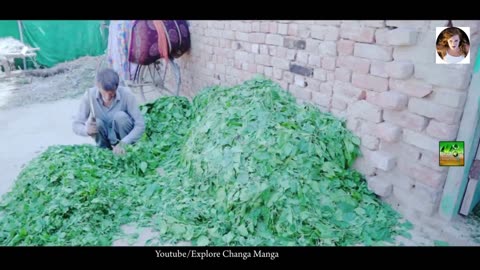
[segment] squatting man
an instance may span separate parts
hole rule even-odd
[[[112,149],[114,154],[125,154],[125,144],[132,144],[140,139],[145,130],[145,121],[139,107],[135,97],[128,87],[119,86],[119,75],[112,69],[107,68],[99,71],[96,77],[96,83],[95,87],[91,88],[86,92],[81,101],[78,113],[73,123],[73,130],[75,134],[82,136],[90,136],[95,139],[97,146],[101,148]]]

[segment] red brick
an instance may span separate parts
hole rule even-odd
[[[275,22],[270,22],[269,25],[269,33],[277,33],[278,31],[278,24]]]
[[[398,141],[401,137],[402,132],[400,128],[392,124],[386,122],[382,122],[377,125],[376,129],[376,133],[377,137],[385,141],[390,142],[394,142]]]
[[[377,172],[377,176],[382,178],[383,179],[387,182],[391,183],[394,187],[398,187],[404,190],[408,191],[412,189],[415,184],[415,180],[408,176],[404,174],[404,172],[399,169],[399,165],[392,170],[388,172],[386,172],[379,170]],[[397,165],[401,163],[400,157]]]
[[[289,48],[286,52],[286,56],[285,57],[289,60],[294,60],[296,58],[296,54],[297,54],[296,50],[290,49]],[[284,49],[280,47],[277,49],[281,50],[279,49]]]
[[[308,64],[311,66],[316,67],[321,67],[321,57],[317,55],[310,55],[308,60]]]
[[[386,109],[397,110],[397,111],[406,108],[408,101],[408,97],[401,93],[390,91],[383,92],[381,93],[377,93],[373,91],[368,91],[367,93],[366,100],[371,103],[379,106]]]
[[[436,208],[436,204],[426,202],[424,198],[420,198],[409,190],[405,190],[394,185],[393,192],[393,196],[397,199],[401,206],[410,211],[415,210],[421,212],[423,216],[427,215],[430,216],[434,213]]]
[[[403,28],[419,30],[427,30],[429,26],[430,21],[426,20],[387,20],[386,22],[386,26],[391,26],[399,28]]]
[[[275,51],[275,55],[274,56],[281,58],[286,58],[287,56],[287,49],[283,47],[276,47]],[[273,51],[269,49],[269,53]],[[293,59],[288,59],[291,60]]]
[[[282,79],[283,75],[283,70],[275,67],[273,69],[273,75],[275,79]],[[292,81],[287,81],[290,82]]]
[[[308,38],[310,39],[306,39],[306,46],[305,51],[316,54],[318,53],[318,49],[320,42],[320,41],[314,39]]]
[[[297,57],[295,62],[300,64],[307,65],[308,63],[309,53],[308,53],[304,51],[298,51],[297,53]]]
[[[460,119],[462,114],[462,110],[460,110],[445,106],[436,104],[426,100],[422,99],[415,98],[411,98],[408,105],[408,110],[415,113],[429,117],[448,124],[454,124]]]
[[[248,41],[254,43],[265,43],[266,38],[266,34],[262,33],[249,33],[248,36]]]
[[[385,152],[393,153],[400,159],[405,159],[411,162],[415,162],[415,161],[419,160],[421,151],[425,151],[416,147],[401,141],[390,143],[392,142],[381,141],[380,144],[379,149]]]
[[[283,46],[284,40],[283,36],[276,34],[267,34],[266,37],[265,43],[269,45]]]
[[[276,57],[272,57],[271,60],[271,65],[274,67],[279,68],[285,70],[289,70],[290,65],[290,61],[288,60]]]
[[[332,98],[331,105],[331,107],[340,110],[344,110],[347,108],[347,104],[351,103],[353,101],[347,97],[340,95],[336,95],[334,94]]]
[[[356,132],[360,127],[362,121],[354,117],[348,117],[346,121],[346,127],[352,131]]]
[[[416,63],[415,66],[415,77],[437,86],[446,88],[462,90],[466,90],[471,80],[471,70],[466,68],[451,68],[447,65],[426,64]],[[420,56],[425,58],[423,55]],[[457,67],[461,67],[461,65]]]
[[[237,31],[235,34],[236,41],[237,40],[244,41],[248,41],[249,39],[249,35],[248,33],[240,32]]]
[[[352,55],[353,53],[354,45],[354,41],[348,40],[343,40],[343,39],[337,42],[337,49],[338,55]]]
[[[367,177],[367,185],[370,190],[376,194],[381,197],[387,197],[391,195],[393,191],[393,187],[391,183],[390,183],[384,178],[382,178],[378,176],[373,176],[375,177]]]
[[[375,38],[376,44],[381,45],[388,45],[388,34],[389,30],[387,29],[377,29],[375,32]]]
[[[322,62],[322,67],[327,70],[335,70],[336,62],[336,58],[331,56],[324,56]]]
[[[442,192],[440,188],[440,190],[429,186],[419,182],[417,182],[412,190],[412,193],[419,198],[420,198],[427,202],[427,203],[431,203],[435,204],[439,202],[441,198]]]
[[[328,107],[330,106],[331,96],[328,94],[316,92],[312,92],[312,101],[316,104],[326,107]]]
[[[440,190],[443,186],[445,182],[446,178],[446,173],[441,173],[426,167],[422,165],[416,164],[410,168],[409,172],[411,176],[412,177],[419,182],[424,184],[436,190]]]
[[[327,75],[326,70],[317,68],[314,69],[314,73],[313,75],[315,79],[322,81],[326,81],[327,77],[326,79]]]
[[[377,123],[381,122],[382,120],[382,110],[378,107],[369,103],[364,100],[360,100],[350,105],[348,109],[349,109],[349,115],[353,116]]]
[[[290,23],[288,26],[288,30],[287,34],[290,36],[296,36],[298,32],[298,25],[294,23]]]
[[[307,83],[308,88],[312,90],[313,91],[320,92],[320,86],[322,82],[314,78],[309,77],[305,77],[305,80]]]
[[[346,82],[350,82],[352,73],[351,70],[345,68],[339,67],[340,68],[336,68],[335,73],[335,79],[338,80]]]
[[[357,87],[373,90],[379,92],[387,91],[388,89],[388,80],[384,78],[364,74],[356,73],[354,72],[352,76],[352,84]]]
[[[344,110],[339,110],[334,108],[330,108],[330,113],[334,116],[338,118],[343,119],[347,117],[346,112],[348,111]]]
[[[431,96],[431,100],[435,103],[455,108],[460,108],[464,106],[466,99],[466,92],[455,91],[453,90],[442,88],[435,88]]]
[[[385,64],[385,70],[388,75],[392,78],[397,79],[406,79],[412,76],[414,68],[413,63],[412,63],[408,61],[392,61],[394,62],[389,62]]]
[[[366,59],[356,57],[352,56],[338,56],[337,66],[347,68],[355,72],[362,74],[366,74],[369,72],[370,66],[370,61]]]
[[[425,117],[414,114],[407,111],[400,111],[384,110],[383,117],[385,120],[393,123],[397,125],[411,130],[421,132],[426,126],[428,121]]]
[[[269,77],[273,77],[273,68],[269,66],[267,66],[264,68],[264,72],[265,76]]]
[[[365,157],[358,157],[355,161],[353,165],[353,169],[354,168],[358,171],[365,176],[371,176],[375,174],[376,170],[376,169],[369,160]]]
[[[283,23],[279,23],[278,26],[278,31],[277,33],[282,35],[286,35],[288,31],[288,24]]]
[[[371,59],[386,61],[390,61],[394,58],[392,58],[393,50],[391,47],[382,46],[370,44],[356,43],[354,46],[354,56]]]
[[[254,55],[250,53],[242,51],[236,51],[235,54],[235,60],[238,60],[242,62],[243,63],[254,63]]]
[[[441,172],[446,172],[448,169],[448,167],[440,166],[439,163],[439,155],[438,151],[434,152],[424,150],[421,152],[420,163],[421,164],[434,170]]]
[[[312,93],[310,90],[293,85],[290,85],[289,89],[292,94],[298,99],[302,101],[308,101],[312,99]]]
[[[395,167],[396,165],[396,158],[393,154],[385,152],[379,151],[374,151],[366,150],[364,153],[366,156],[371,162],[373,166],[384,171],[389,171]]]
[[[418,133],[410,130],[408,129],[404,129],[403,132],[403,141],[412,145],[419,147],[419,148],[434,152],[438,151],[438,139],[436,139],[432,138],[427,135]]]
[[[305,78],[303,76],[295,75],[294,78],[294,84],[300,87],[306,87],[307,84]]]
[[[385,27],[385,21],[383,20],[363,20],[359,23],[363,26],[367,26],[372,27],[381,28]]]
[[[276,56],[277,54],[277,49],[280,48],[280,47],[272,45],[268,46],[268,55],[272,56]]]
[[[337,27],[333,26],[319,26],[315,25],[311,27],[311,37],[315,39],[331,41],[333,40],[337,40],[339,35],[339,30]]]
[[[415,79],[406,80],[402,80],[390,79],[389,84],[391,90],[395,90],[406,94],[412,96],[421,98],[426,96],[430,94],[431,93],[433,89],[432,85]]]
[[[321,42],[318,48],[318,54],[321,56],[336,56],[337,54],[337,48],[336,42],[330,41],[323,41],[325,42]]]
[[[351,84],[347,82],[343,82],[338,80],[336,80],[333,85],[333,91],[337,94],[345,96],[350,98],[354,100],[357,100],[364,99],[365,95],[365,91],[359,88],[355,87]]]
[[[255,56],[255,63],[267,66],[270,66],[271,64],[271,57],[267,55],[264,55],[258,54],[256,55]]]
[[[252,22],[251,25],[251,30],[254,32],[260,32],[260,22]]]
[[[330,94],[332,93],[333,89],[333,83],[331,82],[325,82],[320,85],[320,92],[323,93],[331,95]]]
[[[387,62],[375,60],[372,60],[371,63],[370,70],[370,74],[376,76],[386,78],[390,77],[389,76],[386,71],[385,67],[387,63]]]
[[[374,136],[367,134],[362,134],[361,137],[361,144],[370,150],[378,150],[379,142],[380,142],[378,138]]]
[[[340,30],[340,35],[342,38],[349,39],[354,41],[370,43],[374,41],[374,36],[375,30],[374,28],[366,27],[362,27],[356,26],[346,23],[342,23]]]
[[[269,22],[260,22],[260,32],[267,33],[269,32]]]
[[[398,28],[388,32],[388,43],[389,45],[398,46],[411,46],[416,44],[418,32],[412,29],[404,28]]]
[[[426,133],[431,136],[442,140],[454,140],[457,136],[457,134],[459,127],[457,124],[451,125],[444,123],[442,123],[432,119],[428,125],[426,129]]]

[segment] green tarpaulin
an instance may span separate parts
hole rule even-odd
[[[49,67],[61,62],[70,61],[86,55],[94,56],[103,54],[106,49],[108,38],[108,34],[107,30],[102,30],[100,26],[104,21],[98,20],[80,20],[76,21],[66,20],[58,21],[50,20],[46,21],[36,20],[25,20],[20,22],[22,22],[24,43],[32,47],[41,48],[37,53],[37,62],[41,65]],[[0,21],[0,37],[6,37],[11,36],[16,39],[20,40],[20,35],[17,21]]]

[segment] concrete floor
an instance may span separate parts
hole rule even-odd
[[[51,145],[93,144],[95,142],[91,138],[78,136],[73,133],[72,128],[72,121],[78,107],[79,99],[67,99],[49,103],[37,104],[0,111],[0,125],[2,131],[0,133],[0,196],[11,189],[16,178],[23,166]]]

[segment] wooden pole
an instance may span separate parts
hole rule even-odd
[[[17,23],[20,36],[20,40],[24,45],[23,34],[23,29],[21,20],[17,20]],[[23,65],[25,71],[26,69],[26,59],[27,58],[23,57]]]

